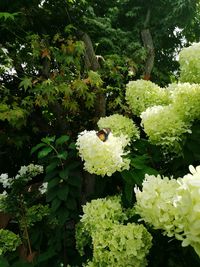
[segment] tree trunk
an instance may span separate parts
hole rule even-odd
[[[88,70],[98,71],[100,69],[100,65],[95,54],[91,39],[90,38],[88,34],[83,32],[79,32],[79,35],[82,41],[84,42],[85,46],[85,68]],[[95,109],[95,119],[96,123],[98,121],[100,117],[104,117],[106,112],[106,100],[105,96],[102,92],[96,94]]]
[[[97,71],[100,69],[100,65],[95,54],[94,48],[93,47],[92,42],[88,34],[83,32],[78,32],[79,36],[84,43],[85,45],[85,53],[84,57],[85,61],[85,68],[88,70]],[[92,175],[87,172],[83,172],[83,180],[82,197],[81,201],[84,205],[87,201],[89,196],[94,193],[95,187],[95,175]],[[96,92],[95,111],[94,109],[95,124],[99,119],[100,117],[104,117],[106,112],[105,113],[106,107],[106,100],[105,95],[101,92],[97,93]],[[94,91],[98,90],[97,88],[93,88]]]
[[[144,24],[144,28],[141,32],[141,35],[144,46],[147,52],[147,57],[144,69],[143,78],[143,79],[148,80],[150,80],[151,76],[151,74],[154,64],[155,53],[154,48],[153,41],[150,30],[149,29],[150,13],[151,13],[150,9],[148,9],[146,17]]]

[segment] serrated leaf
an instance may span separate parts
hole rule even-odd
[[[43,158],[49,154],[53,149],[50,147],[45,147],[45,148],[40,151],[39,151],[38,156],[39,160],[41,158]]]
[[[46,144],[42,143],[40,143],[38,144],[32,148],[30,153],[32,154],[42,147],[46,146]]]
[[[66,142],[70,139],[70,137],[66,135],[63,135],[56,140],[56,145],[60,145]]]
[[[32,88],[32,78],[26,77],[24,77],[20,83],[19,86],[19,88],[23,87],[25,91],[29,88]]]

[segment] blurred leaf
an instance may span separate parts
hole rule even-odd
[[[68,153],[67,151],[64,151],[60,153],[57,155],[57,158],[65,160],[67,159]]]
[[[69,171],[68,168],[64,168],[66,169],[60,171],[59,174],[59,175],[62,179],[67,180],[69,175]]]
[[[45,147],[45,148],[40,151],[39,151],[38,156],[39,160],[41,158],[43,158],[49,154],[53,149],[50,147]]]
[[[53,199],[51,207],[53,212],[54,212],[58,209],[61,204],[61,200],[57,198],[56,198],[54,199]]]
[[[66,185],[62,185],[57,191],[57,195],[60,200],[65,201],[67,200],[69,191],[69,187]]]
[[[56,140],[56,145],[60,145],[65,143],[66,142],[70,139],[70,137],[66,135],[62,135],[61,137]]]
[[[47,145],[43,143],[40,143],[38,144],[31,149],[31,154],[32,154],[42,147]]]
[[[49,144],[53,142],[54,142],[56,137],[54,136],[50,136],[52,137],[46,137],[41,139],[41,141],[47,144]]]

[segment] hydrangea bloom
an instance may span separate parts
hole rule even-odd
[[[137,225],[133,223],[132,224],[128,223],[127,225],[119,225],[113,224],[112,228],[108,231],[99,231],[94,232],[92,237],[93,245],[93,262],[97,264],[93,266],[102,266],[119,267],[123,266],[146,267],[147,263],[146,257],[152,245],[151,241],[152,237],[151,236],[143,225]]]
[[[156,229],[162,229],[168,236],[172,236],[176,233],[180,233],[183,229],[179,228],[180,219],[177,213],[177,209],[173,204],[176,198],[176,191],[179,186],[178,182],[174,179],[170,179],[166,177],[160,178],[162,177],[158,175],[157,177],[153,175],[146,175],[144,180],[143,185],[142,191],[136,187],[135,189],[136,197],[137,202],[135,206],[136,212],[141,216],[143,220],[151,225]]]
[[[127,102],[131,109],[133,113],[134,114],[138,116],[149,107],[151,107],[155,105],[165,105],[169,103],[169,99],[168,92],[166,89],[162,88],[155,84],[150,81],[142,80],[138,80],[136,81],[132,81],[127,84],[126,93],[126,98]]]
[[[89,204],[89,202],[85,205],[83,207],[83,211],[84,213],[80,221],[84,224],[85,231],[86,230],[90,232],[95,230],[99,230],[96,228],[105,228],[110,227],[110,224],[122,222],[126,219],[126,217],[122,210],[121,202],[121,198],[118,196],[113,196],[115,197],[104,198],[92,200]],[[105,224],[105,221],[110,222],[107,224]]]
[[[174,109],[174,112],[177,113],[182,120],[189,121],[189,122],[200,118],[200,104],[199,106],[200,100],[200,86],[199,84],[179,83],[177,84],[173,84],[169,85],[170,96],[172,100],[172,104]]]
[[[176,204],[177,210],[182,218],[183,232],[184,230],[183,236],[183,240],[182,245],[185,246],[192,245],[199,256],[200,256],[200,166],[196,166],[196,170],[193,166],[189,166],[191,174],[186,174],[183,178],[179,180],[180,186],[177,193],[177,200]]]
[[[194,44],[186,48],[183,48],[179,55],[180,71],[180,80],[181,82],[200,83],[200,60],[199,62],[200,54],[200,43],[194,43]]]
[[[83,246],[88,245],[92,245],[93,253],[93,257],[92,261],[88,261],[85,266],[109,266],[114,267],[129,266],[142,267],[147,265],[146,256],[152,244],[151,242],[152,238],[151,236],[143,225],[137,225],[133,223],[132,224],[122,225],[123,221],[127,219],[125,213],[124,214],[120,203],[122,199],[118,196],[102,199],[91,200],[91,203],[87,203],[83,208],[84,213],[78,226],[78,228],[76,233],[77,247],[82,256],[84,253]]]
[[[174,110],[172,104],[167,106],[156,106],[149,108],[144,112],[142,112],[141,117],[142,121],[141,123],[146,133],[149,137],[150,142],[157,145],[161,145],[164,147],[170,148],[171,150],[178,151],[179,147],[179,143],[184,133],[191,133],[190,127],[190,123],[186,123]]]
[[[106,142],[102,142],[98,137],[95,131],[84,131],[79,134],[76,144],[80,156],[84,161],[84,169],[88,171],[89,173],[103,176],[107,175],[110,176],[117,171],[121,171],[125,169],[129,169],[129,165],[130,161],[129,159],[123,157],[128,153],[123,150],[128,144],[129,140],[125,136],[121,135],[120,137],[115,137],[111,132]]]
[[[113,135],[118,136],[122,135],[121,134],[125,135],[131,139],[133,139],[134,140],[139,138],[139,131],[138,129],[132,120],[122,115],[118,114],[116,114],[109,116],[100,118],[100,119],[97,124],[98,124],[99,129],[106,128],[110,128],[112,131]]]
[[[84,213],[81,219],[79,224],[77,224],[76,229],[76,242],[77,248],[80,254],[84,256],[84,247],[90,243],[91,235],[92,237],[93,232],[99,231],[100,233],[103,229],[105,230],[109,230],[113,224],[118,224],[123,221],[128,217],[123,213],[121,203],[121,197],[117,196],[112,197],[97,199],[87,203],[83,207],[83,211]]]

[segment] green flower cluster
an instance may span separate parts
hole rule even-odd
[[[149,137],[150,142],[157,145],[160,145],[176,153],[180,152],[180,143],[185,133],[191,133],[190,129],[194,120],[200,120],[200,85],[196,84],[182,83],[177,84],[172,84],[168,86],[169,97],[171,102],[171,104],[164,106],[154,106],[146,109],[141,115],[142,121],[141,123],[146,133]]]
[[[182,246],[186,246],[191,245],[200,257],[200,204],[200,165],[195,168],[189,165],[190,173],[177,180],[164,177],[164,178],[146,175],[143,185],[142,191],[135,187],[136,199],[137,201],[135,207],[136,213],[138,213],[144,221],[153,226],[154,229],[162,229],[166,235],[170,237],[175,236],[175,238],[182,241]]]
[[[84,213],[79,224],[78,224],[76,233],[77,247],[82,256],[84,253],[84,248],[83,246],[90,243],[91,247],[93,250],[93,256],[92,261],[87,262],[85,266],[90,267],[106,266],[113,267],[129,266],[140,267],[145,267],[147,263],[146,257],[152,244],[152,237],[151,236],[143,225],[137,225],[133,223],[124,225],[123,223],[127,218],[120,203],[122,199],[118,196],[102,199],[92,200],[91,203],[87,203],[83,208]]]
[[[36,204],[38,205],[33,205],[33,206],[27,209],[26,214],[26,224],[29,227],[33,226],[35,223],[41,221],[50,214],[50,209],[48,205]],[[21,221],[20,224],[23,228],[24,226],[24,221]]]
[[[116,114],[109,116],[100,118],[100,119],[97,124],[99,128],[99,129],[106,128],[110,128],[114,136],[117,136],[124,135],[131,139],[135,140],[139,138],[139,131],[137,127],[132,120],[122,115],[118,114]]]
[[[144,112],[141,115],[142,120],[141,124],[143,127],[145,132],[148,136],[151,143],[156,145],[160,145],[167,149],[175,152],[175,153],[180,151],[180,142],[184,133],[191,133],[190,129],[191,125],[190,123],[183,120],[181,116],[177,113],[172,104],[167,106],[156,106],[149,108]]]
[[[199,62],[200,54],[200,43],[194,43],[194,44],[186,48],[183,48],[179,55],[180,71],[180,79],[178,79],[182,82],[199,83],[200,83],[200,60]]]
[[[198,84],[183,83],[179,83],[177,84],[172,84],[168,86],[168,88],[170,92],[170,96],[174,110],[182,120],[188,123],[192,122],[196,119],[200,119],[200,85]]]
[[[148,108],[157,105],[167,105],[169,102],[169,97],[168,92],[166,89],[162,88],[155,84],[150,81],[142,80],[138,80],[136,81],[132,81],[127,84],[126,93],[126,99],[129,106],[134,115],[140,116],[140,114]]]
[[[17,247],[21,244],[21,240],[19,236],[8,230],[0,229],[0,255],[2,255],[6,253],[6,252],[10,252],[15,251]]]

